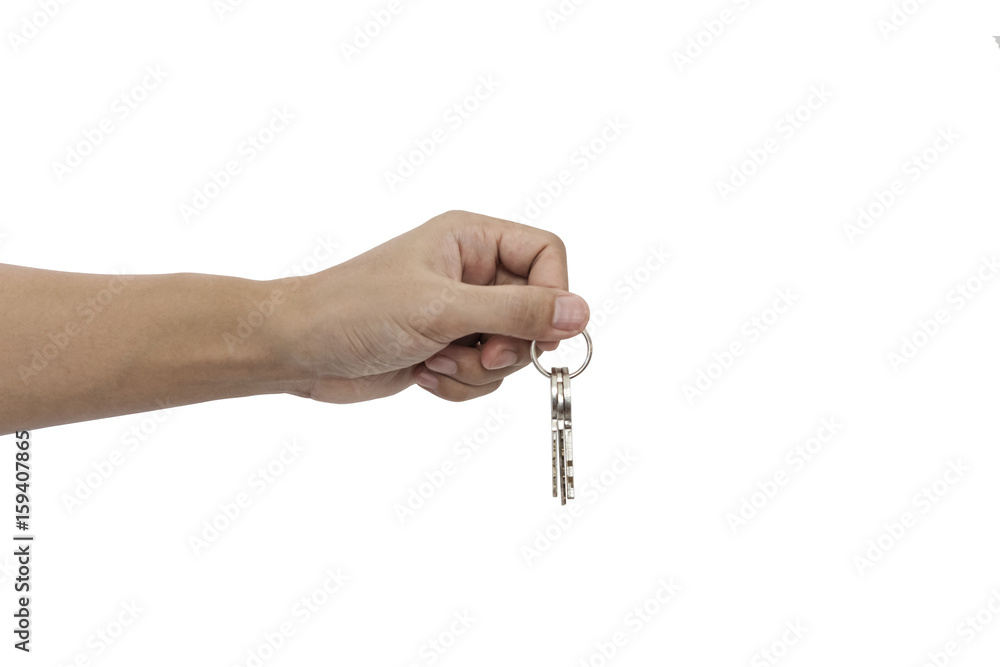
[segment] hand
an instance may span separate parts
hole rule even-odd
[[[308,378],[295,393],[326,402],[343,403],[369,400],[394,394],[415,383],[441,398],[457,401],[478,397],[496,390],[506,376],[530,363],[529,346],[536,339],[541,350],[554,350],[560,341],[581,333],[589,319],[589,309],[584,299],[568,292],[566,248],[556,235],[526,225],[453,210],[338,266],[303,279],[297,289],[291,327],[292,354]]]

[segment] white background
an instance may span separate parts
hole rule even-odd
[[[591,301],[595,350],[591,367],[573,382],[578,498],[572,518],[549,494],[548,382],[529,367],[485,399],[451,405],[415,387],[387,400],[351,406],[321,405],[278,395],[220,402],[34,431],[34,652],[14,652],[5,611],[3,664],[252,665],[267,636],[289,621],[295,632],[275,653],[263,648],[264,665],[771,664],[760,651],[779,653],[781,665],[922,664],[954,642],[947,664],[987,665],[1000,654],[1000,619],[986,606],[1000,586],[1000,450],[996,423],[1000,281],[977,282],[982,262],[1000,251],[997,210],[1000,68],[998,8],[983,0],[927,3],[886,37],[878,25],[893,13],[892,3],[590,1],[553,26],[555,2],[409,1],[350,63],[342,50],[387,2],[247,2],[221,16],[210,0],[153,4],[105,0],[66,3],[26,43],[12,44],[41,9],[29,0],[4,3],[0,55],[0,262],[73,271],[155,273],[189,271],[267,278],[334,265],[451,208],[521,219],[560,234],[570,249],[571,288]],[[186,221],[179,210],[283,106],[296,117],[198,216]],[[448,138],[393,192],[383,176],[440,126]],[[260,496],[248,480],[288,439],[305,449]],[[189,541],[243,491],[253,502],[197,556]],[[725,202],[717,187],[771,137],[779,149]],[[405,522],[395,507],[450,460],[458,469]],[[114,130],[61,181],[53,168],[107,117]],[[350,579],[305,621],[292,608],[339,568]],[[898,178],[906,189],[860,236],[844,230]],[[948,127],[959,138],[915,181],[903,170]],[[157,65],[167,76],[122,120],[114,104]],[[493,77],[499,86],[457,128],[444,115],[476,91],[480,77]],[[803,466],[785,457],[814,436],[825,418],[843,425]],[[583,169],[579,151],[616,118],[625,130]],[[106,651],[97,637],[133,601],[143,610]],[[944,477],[951,461],[969,469],[927,502],[914,497]],[[4,609],[12,610],[11,556],[0,556]],[[794,305],[774,321],[767,311],[781,289],[793,294]],[[554,200],[539,196],[563,169],[573,180]],[[701,33],[704,52],[680,68],[675,58]],[[117,449],[124,460],[105,481],[92,475]],[[694,401],[684,395],[701,371],[716,377]],[[89,477],[101,485],[72,509],[66,502]],[[463,612],[476,620],[451,643],[448,628]],[[930,338],[918,334],[939,308],[947,319]],[[732,21],[714,38],[704,30],[726,8]],[[790,137],[778,124],[797,109],[805,119]],[[891,361],[915,335],[921,347],[900,365]],[[654,596],[671,579],[681,590],[663,605]],[[825,87],[833,97],[806,110],[813,87]],[[758,506],[744,525],[732,522],[745,500]],[[608,661],[599,651],[620,632],[625,641]],[[460,452],[465,437],[484,443],[468,461]],[[755,316],[772,322],[755,340],[748,335]],[[952,290],[968,283],[976,296],[960,300]],[[744,352],[729,363],[723,353],[736,341]],[[962,624],[983,609],[981,632]],[[450,648],[434,655],[427,642],[440,638]],[[570,367],[582,360],[578,350],[560,357]],[[635,461],[608,473],[617,456]]]

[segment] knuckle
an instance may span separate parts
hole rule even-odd
[[[453,402],[463,402],[475,398],[465,387],[453,387],[442,392],[441,396],[447,400]]]
[[[508,293],[503,303],[504,317],[509,321],[520,323],[530,322],[535,314],[533,305],[522,290],[517,290],[511,289]]]
[[[470,366],[465,360],[458,361],[458,370],[449,376],[454,380],[465,385],[474,385],[479,383],[479,374],[476,369]]]
[[[553,233],[552,235],[551,242],[552,246],[562,254],[565,255],[567,251],[567,248],[565,243],[560,236]]]
[[[475,399],[491,393],[497,390],[502,385],[502,380],[497,380],[486,384],[476,386],[463,384],[458,382],[453,382],[439,388],[438,396],[451,402],[463,402]]]
[[[559,254],[564,257],[567,255],[567,248],[565,243],[561,238],[561,237],[554,233],[546,231],[547,244],[555,250]]]
[[[444,229],[453,225],[462,212],[454,210],[450,210],[437,215],[429,219],[425,224],[426,227],[431,228],[437,228]]]
[[[473,214],[466,211],[456,209],[452,209],[445,212],[432,219],[439,222],[438,223],[447,225],[465,221]]]
[[[499,389],[503,382],[503,378],[487,385],[485,390],[481,395],[486,395],[494,392]]]

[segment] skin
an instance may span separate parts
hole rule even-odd
[[[590,316],[585,300],[569,292],[565,244],[554,234],[516,223],[453,210],[340,265],[310,276],[264,281],[196,274],[117,276],[65,273],[0,264],[0,434],[220,399],[270,393],[286,393],[330,403],[348,403],[390,396],[415,384],[444,399],[460,402],[494,392],[505,377],[530,363],[529,342],[536,339],[545,351],[582,332]]]

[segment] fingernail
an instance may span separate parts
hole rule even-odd
[[[447,375],[452,375],[458,371],[458,365],[456,361],[448,357],[438,355],[431,358],[425,362],[425,366],[429,369],[435,372]]]
[[[424,372],[420,372],[415,375],[415,380],[418,385],[427,389],[432,390],[436,389],[438,386],[438,378],[430,373]]]
[[[553,320],[553,326],[557,329],[565,331],[573,331],[581,329],[588,319],[589,309],[585,301],[577,295],[563,295],[556,298],[555,310]]]
[[[505,350],[498,354],[491,367],[491,370],[495,370],[505,368],[511,366],[517,361],[517,357],[516,353],[510,350]]]

